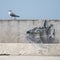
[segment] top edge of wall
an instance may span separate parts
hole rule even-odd
[[[0,19],[0,21],[32,21],[43,20],[51,20],[60,21],[60,19]]]

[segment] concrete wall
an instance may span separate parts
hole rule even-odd
[[[6,55],[4,56],[9,55],[7,56],[12,55],[14,56],[15,54],[16,56],[25,55],[26,57],[26,55],[30,56],[28,55],[41,56],[60,56],[60,44],[45,44],[37,43],[39,44],[33,43],[29,43],[32,42],[25,37],[27,36],[26,31],[27,31],[34,28],[34,27],[38,27],[43,26],[44,22],[44,20],[0,20],[0,55]],[[48,24],[54,24],[55,32],[55,41],[56,41],[60,42],[60,20],[48,20]]]
[[[33,27],[38,27],[43,26],[44,22],[44,20],[0,20],[0,42],[3,43],[24,43],[22,42],[27,43],[29,43],[31,41],[27,40],[26,36],[27,36],[26,32],[29,30],[35,28]],[[55,35],[56,39],[54,40],[58,40],[59,43],[60,41],[60,21],[58,20],[48,20],[49,25],[50,23],[54,24],[55,30],[56,31]]]

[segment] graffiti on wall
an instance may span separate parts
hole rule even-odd
[[[43,26],[41,27],[42,26],[38,27],[34,27],[33,29],[29,30],[26,32],[28,36],[27,35],[27,39],[33,41],[31,42],[42,43],[54,43],[55,37],[55,29],[53,24],[48,25],[48,21],[46,20],[45,19]]]

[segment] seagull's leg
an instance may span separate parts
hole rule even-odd
[[[12,16],[11,19],[12,21]]]
[[[14,20],[16,20],[16,17],[14,17]]]

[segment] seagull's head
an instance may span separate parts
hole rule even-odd
[[[12,10],[8,10],[8,11],[9,16],[12,12]]]

